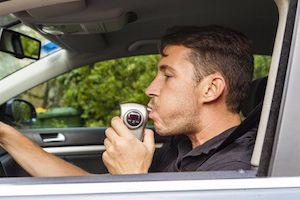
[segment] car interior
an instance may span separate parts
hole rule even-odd
[[[9,100],[30,89],[46,81],[84,65],[91,65],[96,62],[125,57],[141,55],[158,54],[157,47],[159,39],[164,33],[167,28],[177,25],[192,25],[201,26],[215,24],[233,28],[242,32],[252,40],[254,48],[254,54],[272,56],[272,62],[268,78],[264,77],[254,80],[248,93],[248,97],[242,105],[242,114],[245,119],[237,131],[222,144],[220,148],[224,148],[235,140],[252,127],[258,127],[258,135],[252,162],[253,169],[248,172],[227,172],[208,175],[190,176],[194,178],[203,178],[256,176],[256,172],[260,164],[260,155],[263,148],[264,133],[266,128],[268,109],[271,103],[279,57],[285,21],[279,15],[286,12],[284,1],[277,0],[277,4],[272,0],[228,0],[224,1],[208,0],[188,0],[183,2],[179,0],[154,0],[145,2],[137,0],[119,1],[80,0],[58,2],[50,1],[30,6],[23,3],[17,8],[12,6],[10,1],[0,1],[0,7],[7,11],[0,14],[12,14],[15,20],[1,26],[8,29],[20,23],[29,27],[62,48],[52,54],[38,60],[6,77],[0,81],[0,101],[2,112]],[[107,170],[101,160],[101,154],[105,150],[103,144],[105,127],[87,128],[82,127],[76,128],[68,128],[20,129],[20,131],[47,151],[53,153],[70,162],[94,174],[106,174]],[[24,177],[29,176],[6,152],[0,149],[0,176],[7,177]],[[61,133],[66,140],[50,143],[46,143],[45,139],[56,137]],[[170,139],[156,135],[157,149]],[[149,179],[158,179],[159,175],[152,174]],[[178,174],[179,179],[184,175]]]

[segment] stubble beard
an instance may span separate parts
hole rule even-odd
[[[199,124],[200,123],[195,112],[189,112],[189,114],[185,113],[186,114],[182,115],[181,116],[185,116],[178,118],[173,115],[170,118],[169,122],[165,122],[163,127],[157,130],[157,133],[162,136],[169,136],[182,135],[182,134],[186,135],[195,133],[198,130]]]

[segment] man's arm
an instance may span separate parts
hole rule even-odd
[[[45,151],[36,144],[23,135],[19,132],[13,128],[5,124],[0,122],[0,146],[8,152],[22,168],[26,170],[30,175],[35,176],[43,177],[58,176],[80,176],[89,175],[89,173],[76,166],[73,165]]]

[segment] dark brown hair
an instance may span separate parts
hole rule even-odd
[[[226,99],[226,103],[229,110],[233,112],[239,112],[241,102],[246,98],[248,89],[252,80],[253,72],[253,55],[251,42],[240,32],[227,28],[219,26],[207,26],[203,27],[189,26],[178,26],[168,29],[166,34],[162,37],[159,49],[162,56],[166,56],[164,50],[167,46],[174,45],[181,45],[192,50],[187,59],[195,66],[195,81],[201,81],[203,77],[204,77],[213,73],[218,72],[222,74],[226,82],[228,93]]]

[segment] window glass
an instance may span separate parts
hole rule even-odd
[[[149,100],[145,94],[145,90],[155,75],[156,71],[156,67],[159,57],[158,55],[151,55],[149,56],[140,56],[118,59],[95,63],[94,65],[81,67],[42,84],[20,95],[20,97],[34,104],[37,112],[37,121],[33,124],[31,128],[86,127],[104,127],[109,125],[110,121],[113,116],[119,115],[119,102],[134,102],[146,105]],[[271,57],[267,56],[255,55],[255,61],[254,78],[267,76],[269,70]]]
[[[93,66],[84,66],[67,73],[40,85],[20,95],[20,98],[24,99],[30,102],[35,106],[37,113],[37,119],[31,128],[66,127],[98,127],[107,126],[113,116],[119,115],[119,102],[134,102],[144,104],[148,104],[148,99],[144,92],[148,85],[154,77],[156,72],[156,66],[159,56],[157,55],[151,55],[149,56],[140,56],[118,59],[95,63]]]

